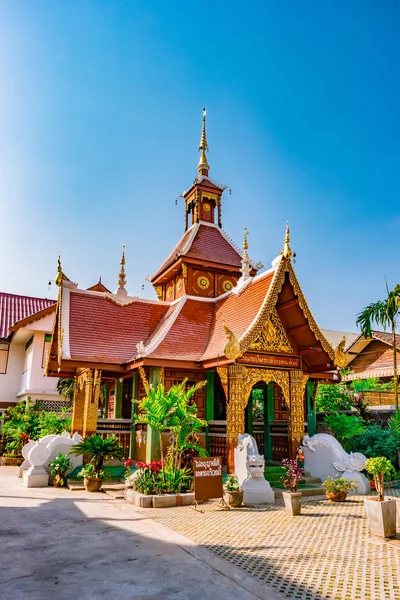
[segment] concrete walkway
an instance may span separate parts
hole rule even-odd
[[[25,489],[17,475],[17,468],[0,466],[0,600],[85,600],[106,598],[112,600],[176,600],[181,599],[200,600],[231,600],[236,597],[242,600],[279,600],[281,596],[224,561],[197,547],[194,542],[149,518],[146,513],[121,500],[116,500],[102,493],[92,494],[81,491],[61,490],[54,488]]]

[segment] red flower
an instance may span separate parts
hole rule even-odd
[[[136,464],[137,468],[142,469],[144,469],[148,467],[147,463],[139,461],[137,461]]]
[[[124,463],[124,467],[126,468],[131,467],[134,463],[134,462],[131,458],[127,459]]]

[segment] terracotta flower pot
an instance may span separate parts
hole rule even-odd
[[[242,505],[243,501],[243,492],[241,491],[225,491],[224,494],[224,500],[230,507],[235,508],[239,507]]]
[[[84,483],[86,491],[91,492],[99,492],[102,486],[103,480],[99,478],[87,477],[84,478]]]
[[[68,487],[67,486],[67,478],[66,476],[59,480],[54,479],[56,478],[51,478],[51,482],[53,487],[64,488]]]
[[[332,492],[326,492],[326,497],[332,502],[342,502],[346,500],[347,496],[347,492],[340,492],[336,493]]]

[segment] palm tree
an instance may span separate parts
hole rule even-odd
[[[382,301],[378,301],[369,305],[361,312],[357,316],[356,324],[359,326],[364,337],[372,337],[372,324],[375,323],[385,329],[390,328],[392,334],[393,356],[393,369],[394,373],[393,377],[396,409],[396,413],[399,409],[398,396],[397,352],[397,343],[396,336],[397,320],[400,314],[400,284],[396,285],[393,291],[390,292],[386,282],[387,294],[387,298]]]
[[[196,445],[193,439],[193,434],[198,433],[207,423],[197,416],[197,407],[191,400],[197,390],[206,384],[205,380],[187,389],[186,379],[181,383],[173,386],[167,391],[162,383],[155,388],[150,388],[147,396],[139,404],[139,413],[136,418],[136,422],[145,423],[154,428],[159,433],[161,460],[164,461],[163,453],[162,436],[163,431],[169,430],[173,433],[175,438],[171,460],[174,472],[180,466],[183,449],[195,449]]]
[[[57,392],[61,395],[63,399],[68,400],[72,400],[74,393],[74,378],[60,378],[57,382],[56,386]]]

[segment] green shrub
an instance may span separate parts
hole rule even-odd
[[[383,429],[379,424],[374,424],[369,426],[368,426],[364,433],[353,438],[349,443],[348,451],[359,452],[363,453],[367,458],[378,457],[382,456],[388,459],[394,466],[398,465],[398,449],[400,445],[389,429]]]
[[[384,498],[384,483],[385,477],[392,477],[396,474],[392,464],[386,457],[380,456],[381,457],[369,458],[366,463],[365,466],[366,471],[374,477],[375,486],[378,493],[378,500],[383,502]]]
[[[338,384],[320,384],[317,390],[315,402],[315,408],[317,412],[327,412],[345,410],[351,410],[353,399],[353,393],[350,393],[345,383],[342,382]]]
[[[353,416],[345,414],[333,413],[325,416],[325,423],[329,429],[333,432],[335,436],[347,451],[350,443],[350,441],[356,436],[358,436],[365,432],[366,426],[361,418],[357,416]]]
[[[15,406],[8,408],[4,416],[4,422],[2,432],[6,442],[5,448],[7,452],[12,453],[16,455],[20,454],[23,446],[30,439],[37,440],[46,435],[53,434],[60,434],[65,430],[69,430],[71,426],[71,419],[65,418],[64,414],[58,415],[54,412],[44,410],[40,402],[33,405],[29,400],[17,403]]]

